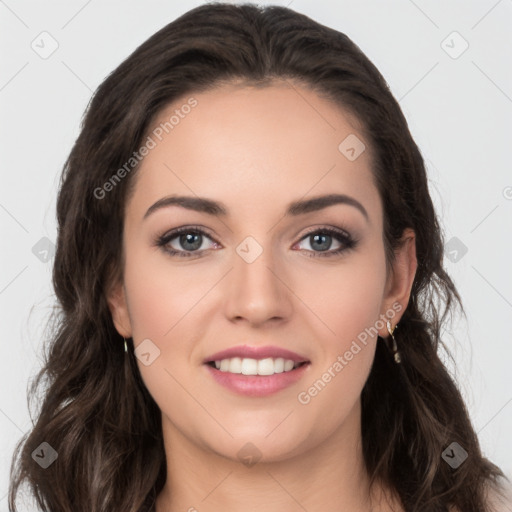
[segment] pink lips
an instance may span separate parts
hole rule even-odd
[[[298,382],[306,373],[310,372],[310,364],[305,364],[293,370],[267,376],[235,374],[221,371],[208,365],[202,366],[218,384],[239,395],[243,395],[251,397],[264,397],[278,392]]]
[[[252,347],[245,344],[218,352],[207,357],[204,361],[204,367],[217,383],[235,393],[253,397],[264,397],[284,389],[294,384],[303,377],[305,373],[310,371],[310,361],[305,357],[291,351],[274,346],[258,347]],[[235,357],[256,359],[275,358],[280,358],[292,360],[296,363],[306,363],[292,370],[265,376],[236,374],[219,370],[207,363]]]
[[[296,363],[303,362],[308,362],[307,358],[289,350],[274,346],[257,347],[245,345],[240,345],[216,353],[209,356],[203,361],[204,363],[237,357],[244,358],[260,359],[271,358],[280,358],[292,360]]]

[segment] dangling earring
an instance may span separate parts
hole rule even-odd
[[[393,333],[397,326],[394,328],[391,327],[391,324],[389,320],[387,320],[387,329],[392,339],[393,345],[392,349],[395,362],[398,364],[401,363],[401,357],[399,351],[398,352],[396,340],[393,334]]]
[[[124,350],[126,354],[128,351],[126,340],[123,336],[124,344]]]

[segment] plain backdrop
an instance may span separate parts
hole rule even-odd
[[[381,71],[401,106],[428,166],[430,191],[439,214],[447,243],[446,266],[462,296],[469,319],[455,318],[442,337],[454,355],[454,363],[445,358],[462,391],[485,455],[512,476],[512,382],[510,364],[512,357],[511,321],[512,317],[512,170],[510,157],[512,129],[512,0],[430,2],[424,1],[286,0],[271,3],[288,6],[348,35]],[[0,266],[1,357],[0,367],[0,511],[7,510],[8,475],[14,445],[31,426],[26,397],[28,383],[40,366],[41,335],[54,299],[51,285],[52,247],[56,237],[55,202],[60,172],[79,130],[80,119],[94,90],[115,67],[153,33],[201,1],[101,1],[97,0],[47,1],[0,0],[1,65],[0,70],[1,145],[0,214],[1,237]]]

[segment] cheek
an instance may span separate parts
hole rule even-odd
[[[302,404],[315,403],[313,407],[323,409],[340,419],[356,401],[369,374],[374,357],[378,329],[382,327],[380,318],[383,292],[385,285],[385,272],[384,255],[377,247],[374,252],[368,251],[353,260],[345,262],[327,272],[309,273],[308,284],[302,283],[300,297],[314,314],[308,313],[318,335],[319,360],[314,371],[305,385]],[[330,407],[333,403],[339,404],[336,408]]]
[[[208,280],[196,279],[191,267],[181,267],[174,265],[156,252],[152,253],[138,254],[134,251],[129,259],[127,256],[125,271],[125,284],[128,297],[129,310],[134,339],[139,340],[146,338],[154,339],[159,345],[166,339],[170,339],[176,331],[175,327],[200,300],[210,286]]]
[[[374,252],[367,251],[344,261],[335,267],[308,270],[308,280],[300,279],[301,283],[296,289],[300,289],[300,298],[308,309],[308,315],[318,326],[316,332],[325,334],[325,340],[330,340],[329,350],[344,351],[350,346],[352,340],[358,337],[363,338],[365,331],[370,338],[366,329],[375,325],[381,313],[382,301],[385,284],[385,271],[384,256],[378,249]]]
[[[192,267],[187,268],[175,266],[156,252],[152,253],[133,250],[125,265],[125,284],[129,307],[129,312],[138,366],[144,383],[161,410],[170,412],[179,410],[185,417],[201,416],[201,411],[187,393],[200,397],[201,391],[196,382],[191,382],[189,376],[191,357],[190,348],[197,336],[198,314],[201,299],[212,285],[209,279],[203,280],[193,273]],[[144,363],[143,352],[149,352],[149,364]],[[186,393],[181,386],[186,382]]]

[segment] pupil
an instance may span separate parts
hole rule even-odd
[[[323,235],[315,234],[317,235],[312,235],[313,238],[315,242],[316,242],[322,239],[324,240],[323,245],[322,243],[320,244],[324,246],[322,247],[316,247],[321,251],[323,251],[328,249],[330,245],[330,240],[331,236],[329,235]],[[328,243],[325,242],[326,238],[328,241]],[[313,248],[313,244],[311,244],[312,246]]]

